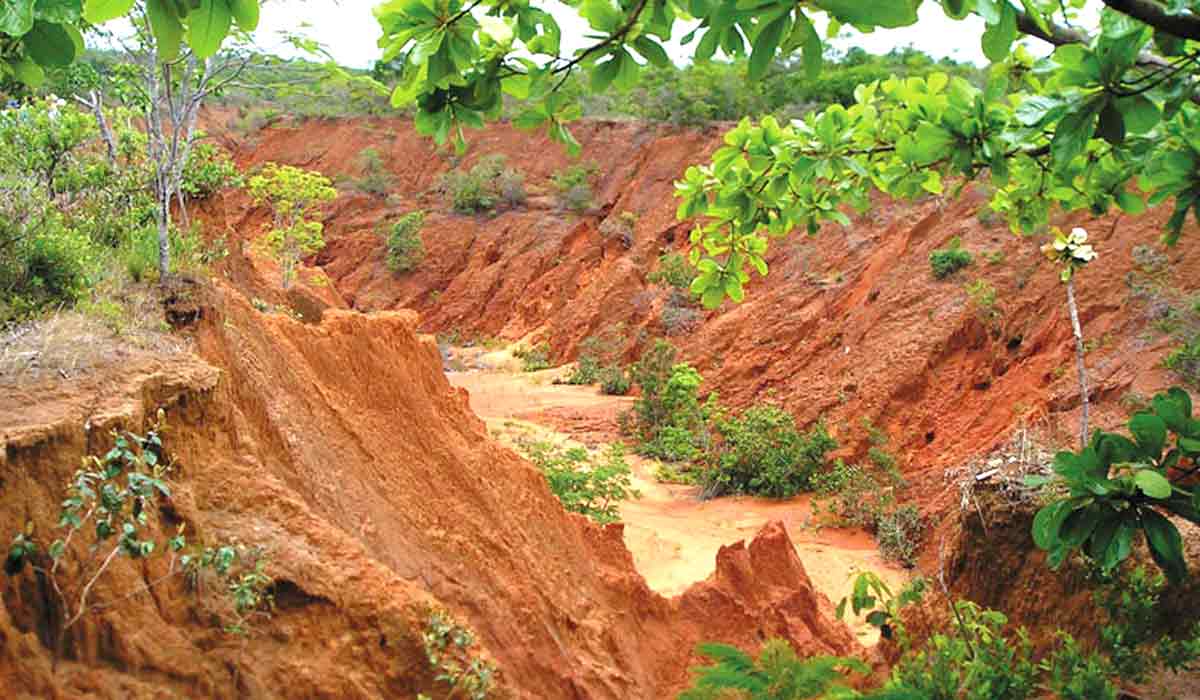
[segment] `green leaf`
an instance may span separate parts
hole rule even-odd
[[[1133,536],[1135,532],[1135,528],[1122,521],[1104,553],[1101,559],[1101,565],[1106,571],[1110,571],[1127,558],[1131,554]]]
[[[1116,201],[1121,210],[1128,214],[1135,215],[1143,213],[1146,208],[1145,203],[1143,199],[1123,189],[1116,193]]]
[[[1078,156],[1083,153],[1095,129],[1095,121],[1100,105],[1097,100],[1093,99],[1067,112],[1059,122],[1051,143],[1051,153],[1055,167],[1064,168]]]
[[[35,4],[34,0],[5,0],[0,6],[0,32],[15,37],[24,36],[33,26]]]
[[[1131,417],[1128,423],[1129,430],[1134,437],[1143,456],[1156,462],[1160,459],[1167,435],[1167,427],[1163,419],[1155,415],[1147,413],[1139,413]]]
[[[1184,560],[1181,536],[1175,525],[1158,512],[1151,509],[1142,509],[1140,513],[1144,532],[1153,558],[1172,583],[1180,583],[1186,576],[1186,564]]]
[[[1186,433],[1191,422],[1190,410],[1185,413],[1184,406],[1175,395],[1160,393],[1153,398],[1152,403],[1155,413],[1162,419],[1169,430],[1176,433]]]
[[[1100,522],[1105,509],[1094,503],[1082,508],[1074,510],[1064,519],[1059,534],[1059,541],[1068,548],[1075,548],[1086,542]]]
[[[591,73],[591,89],[596,92],[602,92],[610,86],[617,76],[621,68],[622,54],[615,53],[610,55],[608,60],[595,66]]]
[[[634,48],[648,61],[652,64],[656,66],[665,68],[671,65],[670,57],[658,42],[644,35],[636,38],[633,43]]]
[[[982,48],[985,55],[991,62],[999,62],[1004,60],[1008,57],[1012,44],[1018,36],[1016,12],[1007,0],[1000,3],[1000,12],[999,21],[987,26],[982,37]]]
[[[27,58],[23,58],[16,62],[9,64],[18,80],[30,87],[37,88],[41,86],[45,80],[45,72],[39,65]]]
[[[1171,497],[1172,488],[1170,483],[1167,478],[1158,472],[1152,469],[1141,469],[1135,474],[1134,482],[1139,489],[1148,497],[1161,500]]]
[[[910,0],[874,0],[870,2],[859,0],[817,0],[813,3],[841,22],[862,27],[875,27],[894,28],[915,24],[918,18],[915,3]]]
[[[1124,123],[1128,132],[1134,134],[1145,134],[1155,127],[1161,119],[1162,115],[1158,105],[1144,95],[1136,95],[1116,99],[1116,105],[1124,118]]]
[[[22,39],[27,55],[41,66],[69,66],[76,58],[76,46],[71,36],[61,25],[38,20],[27,34]]]
[[[199,0],[199,7],[189,13],[187,19],[187,42],[198,58],[208,58],[216,54],[229,31],[232,23],[232,14],[225,0]]]
[[[83,5],[81,0],[35,0],[34,11],[35,18],[49,22],[60,24],[74,24],[82,17]]]
[[[255,30],[259,24],[260,14],[260,9],[258,0],[229,0],[230,8],[233,19],[242,30],[250,32]]]
[[[705,288],[701,296],[701,302],[705,308],[712,309],[719,307],[724,298],[725,294],[724,288],[719,284],[715,284]]]
[[[1112,145],[1120,145],[1125,141],[1126,129],[1122,113],[1111,99],[1104,104],[1099,114],[1098,132],[1101,137]]]
[[[765,76],[767,69],[777,50],[784,32],[787,28],[788,16],[784,14],[766,24],[758,33],[753,43],[753,47],[749,62],[748,76],[750,80],[760,80]]]
[[[184,32],[183,27],[173,9],[167,5],[170,0],[146,0],[146,11],[157,46],[157,53],[159,62],[166,62],[173,61],[179,56]]]
[[[1033,539],[1037,547],[1044,550],[1054,549],[1059,541],[1059,533],[1065,518],[1073,512],[1073,502],[1066,500],[1052,503],[1040,509],[1034,519],[1032,529]]]
[[[132,10],[135,0],[86,0],[84,8],[84,17],[90,24],[100,24],[126,15]]]

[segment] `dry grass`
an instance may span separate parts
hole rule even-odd
[[[154,286],[126,284],[118,288],[95,290],[92,301],[84,301],[71,310],[62,310],[0,330],[0,385],[22,384],[55,377],[66,379],[145,353],[161,356],[177,354],[189,348],[186,338],[173,334],[163,319],[163,310],[158,289]]]

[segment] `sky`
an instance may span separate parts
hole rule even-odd
[[[265,5],[256,39],[261,49],[287,56],[290,52],[279,37],[279,32],[302,32],[324,44],[339,63],[353,67],[368,67],[381,54],[377,44],[380,31],[371,11],[381,0],[276,0]],[[872,53],[884,53],[893,48],[911,45],[937,58],[949,57],[982,65],[987,64],[979,47],[983,24],[976,16],[963,21],[954,21],[945,17],[941,9],[933,3],[926,3],[920,10],[921,21],[915,26],[891,30],[879,29],[869,34],[856,33],[830,42],[842,51],[857,45]],[[573,49],[583,45],[586,25],[570,8],[554,2],[539,2],[538,6],[551,10],[563,30],[564,48]],[[676,45],[667,48],[677,62],[682,62],[690,53],[689,48]],[[679,35],[685,33],[688,28],[681,28]]]

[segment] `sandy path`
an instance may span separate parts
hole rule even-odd
[[[712,574],[720,546],[752,538],[767,521],[783,521],[814,585],[835,603],[849,592],[854,573],[872,569],[897,590],[908,577],[904,570],[883,561],[870,534],[860,530],[811,527],[812,512],[808,496],[782,501],[745,497],[731,497],[701,501],[696,487],[658,483],[653,476],[655,462],[628,455],[640,498],[622,503],[621,512],[625,527],[625,539],[637,566],[651,588],[665,595],[674,595]],[[497,438],[508,443],[522,435],[558,442],[579,442],[591,448],[617,439],[616,414],[631,404],[632,399],[600,395],[594,387],[579,387],[550,384],[557,370],[527,374],[496,371],[448,372],[452,384],[470,391],[470,405]],[[858,622],[852,626],[862,643],[872,644],[878,639],[872,627]]]

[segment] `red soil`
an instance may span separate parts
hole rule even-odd
[[[983,199],[969,192],[957,201],[902,205],[880,198],[848,227],[827,226],[816,238],[797,236],[772,243],[769,277],[752,280],[745,303],[707,312],[698,330],[671,338],[726,402],[738,406],[772,395],[805,422],[825,417],[850,457],[861,457],[868,447],[864,419],[885,430],[929,515],[942,511],[941,469],[994,448],[1021,422],[1047,424],[1065,445],[1071,442],[1080,402],[1064,288],[1038,250],[1041,240],[1013,235],[1001,224],[984,224],[976,215]],[[328,210],[326,249],[310,261],[333,282],[317,290],[330,304],[361,309],[414,308],[425,331],[548,341],[560,360],[571,359],[583,339],[615,322],[626,323],[629,357],[664,330],[658,317],[668,292],[646,282],[660,252],[686,248],[687,225],[675,221],[671,182],[719,145],[721,128],[684,132],[632,123],[584,122],[576,128],[585,160],[597,163],[596,208],[582,215],[548,209],[549,176],[572,161],[543,135],[500,124],[474,134],[463,167],[496,152],[526,173],[530,205],[488,217],[452,214],[442,197],[429,191],[454,158],[415,133],[407,121],[377,119],[278,125],[243,144],[214,120],[213,132],[224,133],[245,167],[271,160],[300,164],[336,176],[358,176],[358,153],[375,147],[395,177],[388,199],[348,191]],[[1177,300],[1196,291],[1200,273],[1200,233],[1190,221],[1178,248],[1164,250],[1157,241],[1168,211],[1158,210],[1141,217],[1072,217],[1058,224],[1086,226],[1101,255],[1077,280],[1097,424],[1113,425],[1127,412],[1118,403],[1124,395],[1150,395],[1174,381],[1159,363],[1174,340],[1153,329],[1150,304],[1132,293],[1131,284],[1151,278]],[[387,271],[379,224],[415,207],[430,211],[423,236],[428,255],[418,271],[400,276]],[[927,256],[955,236],[975,257],[975,264],[946,281],[933,280]],[[603,219],[629,211],[638,216],[631,250],[599,234]],[[972,305],[964,285],[982,279],[997,291],[994,319]],[[238,199],[225,215],[231,229],[247,233],[257,216]],[[1133,258],[1137,245],[1165,253],[1166,264],[1147,275]]]
[[[831,621],[829,600],[815,592],[781,524],[771,523],[751,541],[720,548],[714,574],[673,599],[654,594],[635,570],[618,525],[603,528],[563,510],[533,467],[489,439],[482,423],[468,411],[465,394],[447,384],[433,339],[415,334],[416,314],[329,312],[318,326],[255,311],[240,293],[222,284],[190,290],[192,309],[203,313],[193,333],[199,356],[165,362],[146,357],[94,372],[82,380],[15,388],[0,399],[0,440],[5,446],[0,532],[18,532],[29,519],[49,539],[62,487],[82,454],[104,449],[108,426],[138,427],[161,405],[172,424],[165,443],[181,466],[169,511],[203,541],[231,537],[269,547],[279,609],[245,644],[210,626],[178,578],[120,605],[89,615],[69,636],[64,663],[53,669],[48,635],[59,615],[33,573],[0,580],[0,682],[16,696],[59,697],[413,697],[418,690],[439,696],[419,643],[425,605],[443,605],[478,632],[485,652],[498,662],[511,698],[660,698],[684,685],[696,642],[720,640],[751,647],[772,636],[785,636],[806,653],[850,653],[858,647],[845,627]],[[138,567],[123,561],[97,592],[107,598],[161,574],[163,562]]]

